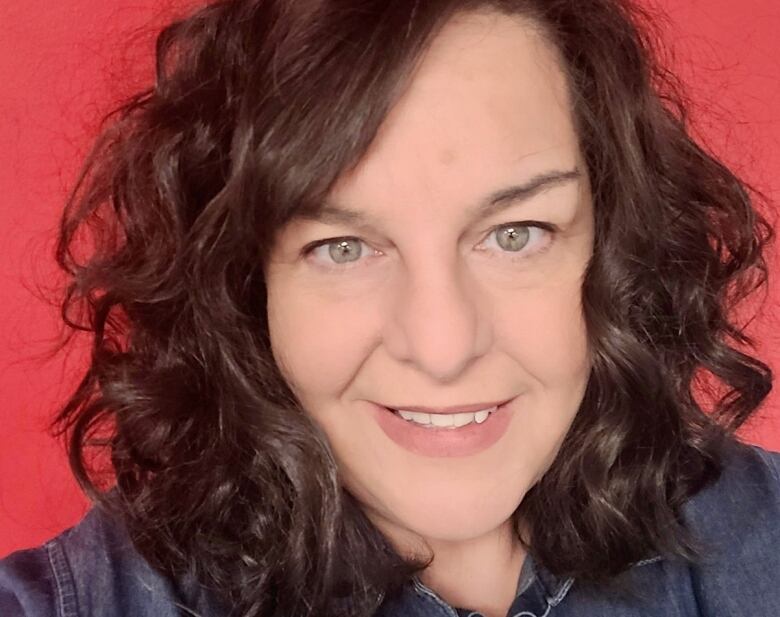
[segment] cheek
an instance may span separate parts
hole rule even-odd
[[[495,333],[497,338],[496,343],[523,366],[537,382],[547,387],[567,387],[572,380],[580,379],[588,369],[588,351],[586,326],[581,307],[581,295],[579,285],[563,285],[559,286],[525,290],[511,301],[503,303],[496,313]]]
[[[521,466],[530,472],[536,482],[551,463],[573,420],[584,396],[590,371],[586,324],[582,315],[579,287],[551,287],[537,292],[525,294],[522,302],[518,302],[518,308],[506,309],[502,319],[503,330],[500,336],[505,354],[510,355],[525,377],[524,410],[522,421],[516,425],[516,441],[523,444],[523,450],[518,459]]]
[[[349,383],[358,370],[371,347],[376,327],[370,310],[357,299],[324,302],[321,296],[293,290],[278,289],[273,292],[269,289],[268,304],[268,317],[270,338],[274,356],[284,375],[303,402],[316,400],[321,397],[338,395]]]

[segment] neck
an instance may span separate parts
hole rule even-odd
[[[446,542],[428,541],[434,553],[433,563],[420,575],[420,580],[453,607],[478,611],[487,617],[505,617],[515,597],[519,577],[526,554],[516,537],[509,520],[504,526],[477,538],[459,542]]]

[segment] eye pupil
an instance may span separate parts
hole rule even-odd
[[[524,247],[528,239],[529,233],[528,228],[524,227],[507,227],[499,231],[497,235],[497,242],[502,249],[509,251],[519,251]]]
[[[361,255],[362,251],[360,242],[350,239],[347,239],[329,244],[329,253],[334,262],[339,263],[344,263],[357,260]]]

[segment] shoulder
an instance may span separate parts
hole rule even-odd
[[[691,581],[699,601],[707,615],[727,615],[740,614],[750,605],[752,614],[780,614],[780,526],[780,454],[767,451],[757,447],[737,444],[727,452],[722,473],[718,480],[691,498],[684,510],[684,518],[701,545],[702,557],[691,569]]]
[[[178,584],[155,571],[134,548],[123,526],[98,507],[93,507],[78,524],[40,546],[15,552],[0,561],[0,614],[4,617],[93,617],[147,617],[173,617],[190,604],[183,605],[182,590]],[[199,614],[190,610],[189,615]]]
[[[722,472],[718,479],[699,491],[684,504],[680,517],[696,543],[698,557],[691,562],[657,555],[641,562],[620,575],[609,585],[597,586],[575,583],[557,608],[560,615],[610,615],[616,617],[656,616],[673,617],[733,617],[740,615],[770,616],[780,615],[780,519],[780,455],[750,446],[734,443],[724,453]]]
[[[730,538],[738,537],[742,543],[754,533],[758,539],[768,533],[780,533],[777,523],[780,512],[780,453],[772,452],[757,447],[737,443],[730,446],[725,453],[722,473],[716,482],[706,487],[689,500],[684,509],[686,521],[709,539],[726,541]]]

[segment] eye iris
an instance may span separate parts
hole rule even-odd
[[[529,233],[528,229],[524,227],[508,227],[501,230],[497,233],[497,242],[502,249],[509,251],[519,251],[524,247],[528,239]]]
[[[344,263],[357,260],[361,256],[362,250],[360,242],[357,242],[353,240],[343,240],[329,244],[329,253],[334,262],[339,263]]]

